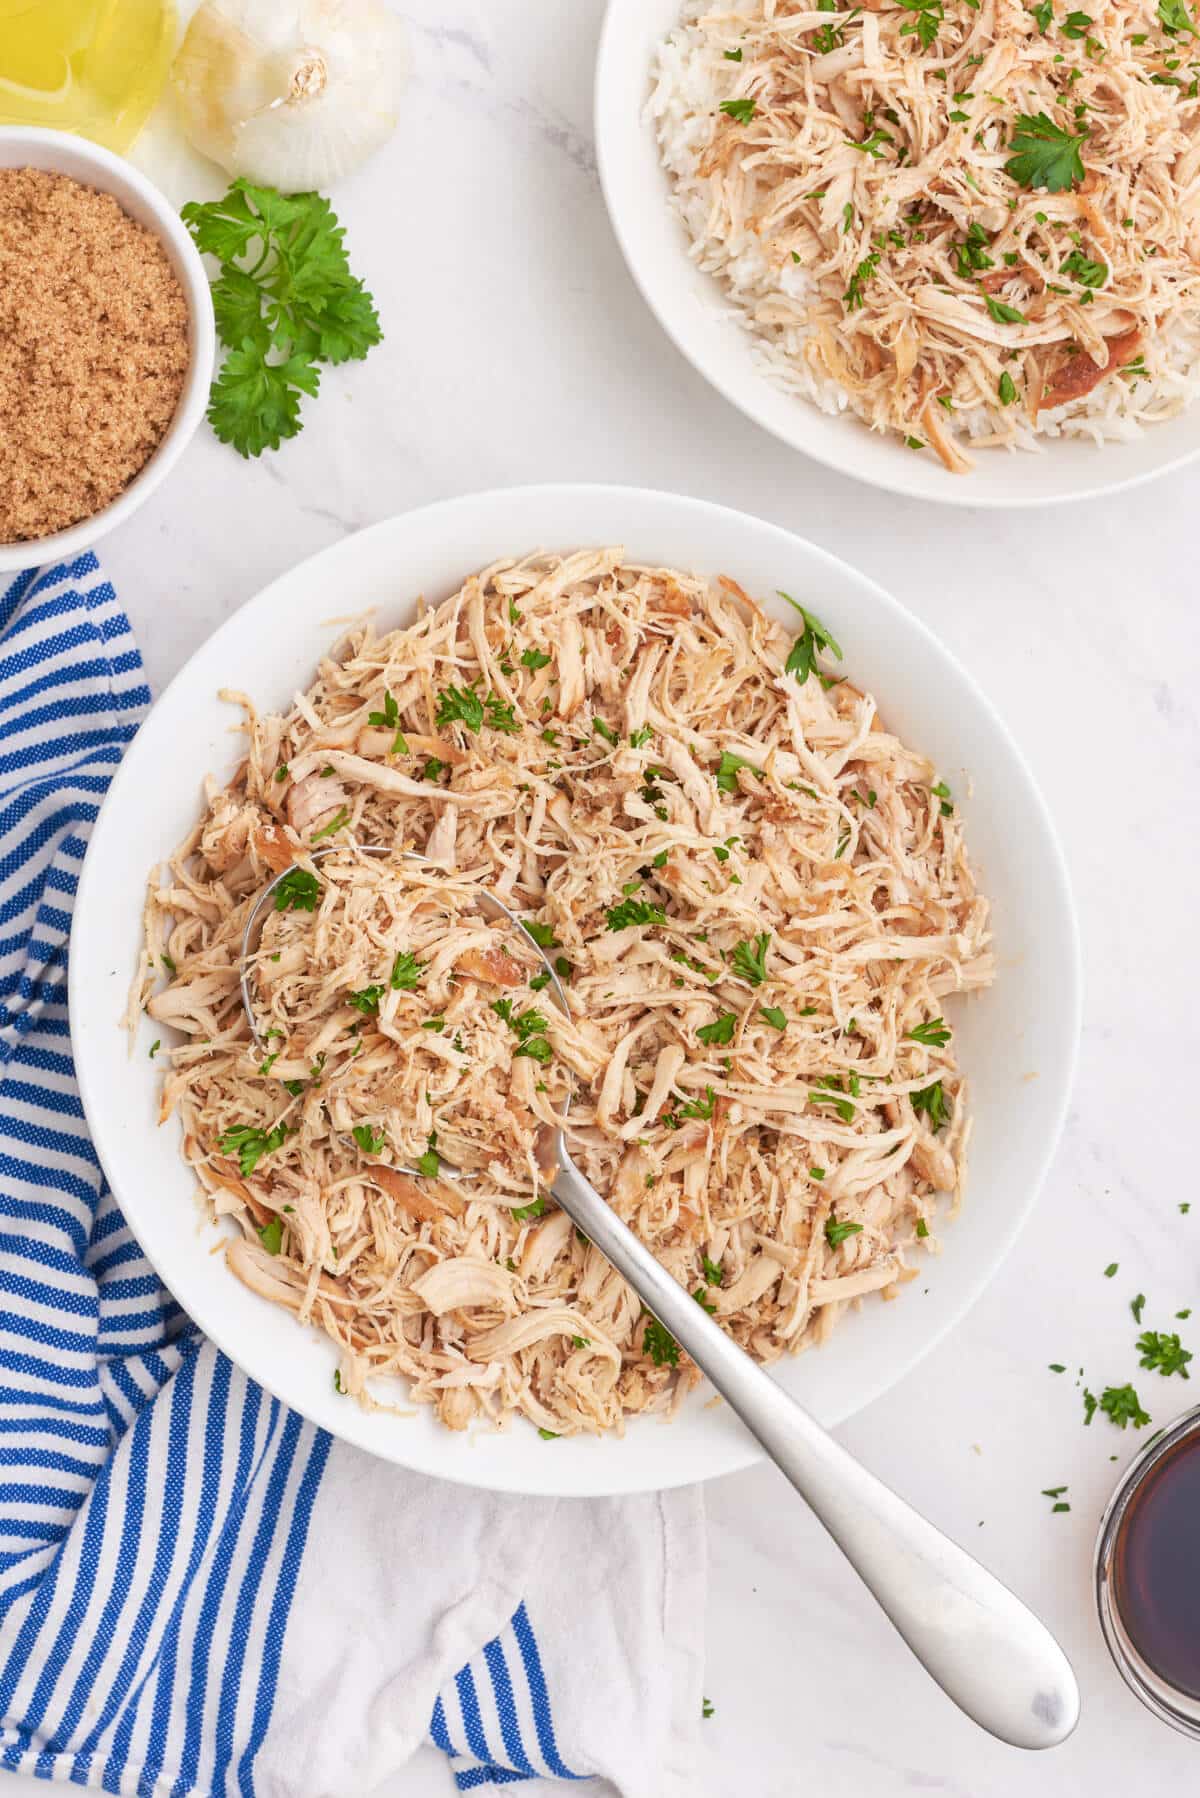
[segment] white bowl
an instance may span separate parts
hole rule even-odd
[[[1053,504],[1118,491],[1173,469],[1200,454],[1200,406],[1148,430],[1136,442],[1099,447],[1073,439],[1046,440],[1044,454],[977,451],[974,471],[961,477],[948,473],[931,453],[915,453],[894,436],[874,434],[853,415],[832,416],[775,385],[756,367],[751,341],[717,281],[693,266],[683,225],[669,204],[669,181],[660,161],[653,124],[646,115],[657,46],[679,22],[682,0],[609,0],[597,60],[594,105],[596,147],[601,181],[615,233],[635,281],[665,331],[696,369],[735,406],[790,446],[847,475],[894,492],[950,504],[996,508]]]
[[[31,167],[66,176],[115,198],[125,211],[160,240],[186,295],[189,314],[189,364],[175,414],[164,437],[141,471],[106,507],[68,528],[40,538],[0,545],[0,573],[71,559],[127,518],[151,495],[178,459],[205,413],[213,370],[215,331],[209,281],[199,254],[172,204],[140,173],[121,157],[77,135],[46,129],[0,126],[0,168]]]
[[[269,1390],[335,1434],[389,1459],[437,1476],[500,1489],[564,1495],[632,1491],[706,1479],[751,1463],[760,1453],[728,1411],[693,1392],[676,1420],[634,1419],[624,1438],[542,1440],[522,1421],[503,1434],[452,1435],[422,1407],[415,1416],[370,1415],[334,1392],[332,1345],[244,1287],[210,1251],[217,1226],[199,1223],[192,1176],[179,1158],[177,1126],[155,1127],[160,1067],[147,1052],[159,1029],[144,1022],[133,1057],[126,1058],[117,1027],[135,961],[146,876],[194,824],[206,771],[226,779],[241,756],[233,708],[216,697],[231,680],[265,708],[286,707],[337,635],[330,616],[375,606],[380,629],[411,622],[419,594],[438,602],[472,572],[506,554],[622,542],[633,559],[733,575],[791,625],[795,615],[772,595],[781,587],[815,607],[845,649],[847,671],[874,692],[890,725],[935,762],[953,788],[994,914],[999,973],[994,989],[969,1005],[950,1004],[972,1088],[975,1123],[968,1202],[944,1234],[945,1248],[893,1304],[872,1300],[840,1322],[828,1346],[777,1366],[777,1377],[826,1423],[837,1423],[888,1388],[959,1318],[990,1277],[1029,1213],[1060,1129],[1071,1077],[1080,1011],[1079,944],[1062,857],[1043,803],[1007,730],[963,670],[920,623],[873,583],[823,551],[761,520],[693,499],[614,487],[552,486],[494,492],[449,501],[380,523],[304,562],[244,606],[197,652],[159,700],[128,750],[98,817],[82,871],[70,954],[71,1039],[80,1088],[99,1157],[129,1223],[174,1296],[232,1358]]]

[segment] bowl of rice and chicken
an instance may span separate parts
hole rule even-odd
[[[1076,9],[1003,0],[892,0],[857,8],[779,0],[642,4],[612,0],[597,70],[596,120],[602,179],[616,231],[642,292],[680,348],[725,395],[791,444],[845,472],[901,492],[963,504],[1041,504],[1125,486],[1189,459],[1200,445],[1200,423],[1190,407],[1200,381],[1200,42],[1185,0]]]

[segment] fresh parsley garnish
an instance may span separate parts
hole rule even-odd
[[[379,1155],[386,1141],[384,1132],[369,1125],[357,1125],[352,1127],[351,1134],[358,1147],[365,1153],[371,1155]]]
[[[733,1012],[723,1012],[713,1022],[697,1028],[697,1037],[700,1042],[709,1046],[727,1044],[731,1042],[737,1021],[737,1014]]]
[[[653,736],[653,729],[648,724],[631,731],[629,738],[630,746],[637,748],[644,746]]]
[[[222,269],[211,290],[217,333],[227,352],[210,397],[208,416],[216,435],[244,456],[256,456],[300,431],[300,396],[318,394],[320,362],[335,364],[364,357],[382,335],[371,295],[350,271],[343,242],[344,232],[326,199],[312,192],[288,195],[238,178],[221,201],[185,204],[180,213],[199,251],[215,256]]]
[[[608,909],[606,913],[606,926],[609,931],[616,931],[631,926],[644,926],[665,925],[667,916],[661,906],[637,898],[627,898],[619,904]]]
[[[850,1097],[842,1096],[846,1090],[840,1076],[822,1076],[814,1082],[816,1088],[823,1089],[810,1093],[810,1101],[814,1104],[830,1104],[835,1108],[840,1119],[846,1123],[854,1123],[856,1109]],[[857,1094],[857,1083],[853,1090]]]
[[[1088,135],[1086,131],[1076,135],[1059,126],[1042,110],[1035,115],[1022,114],[1016,119],[1010,144],[1013,154],[1005,165],[1005,172],[1026,189],[1054,192],[1067,191],[1084,180],[1085,174],[1081,151]]]
[[[760,1014],[766,1023],[776,1030],[781,1032],[785,1030],[787,1025],[787,1016],[780,1007],[760,1007]]]
[[[839,661],[843,659],[842,649],[829,631],[815,615],[785,592],[779,589],[779,596],[800,613],[805,627],[793,641],[785,663],[785,672],[793,675],[802,686],[817,667],[817,655],[825,648]]]
[[[220,1153],[229,1156],[237,1155],[239,1170],[243,1178],[250,1177],[260,1160],[279,1149],[289,1132],[286,1123],[280,1123],[268,1130],[252,1126],[235,1127],[225,1131],[219,1139]]]
[[[998,384],[998,397],[1002,406],[1007,406],[1013,403],[1018,398],[1017,389],[1009,372],[1005,369],[1000,376]]]
[[[740,768],[748,768],[760,779],[764,778],[763,770],[746,758],[730,751],[723,751],[715,775],[716,784],[719,790],[726,792],[734,792],[738,790],[737,773]]]
[[[431,1134],[428,1140],[428,1149],[417,1158],[415,1165],[417,1172],[421,1175],[428,1178],[434,1178],[438,1176],[440,1169],[440,1159],[436,1147],[436,1134]]]
[[[439,692],[435,720],[439,729],[457,722],[473,733],[478,733],[482,727],[484,719],[484,703],[473,683],[471,687],[459,688],[451,685]]]
[[[368,714],[368,723],[373,726],[393,729],[395,734],[390,752],[392,755],[409,753],[408,743],[399,725],[399,708],[394,696],[390,690],[385,689],[383,712],[373,711]]]
[[[899,0],[900,7],[917,15],[914,19],[901,26],[900,35],[916,35],[923,48],[929,48],[934,42],[944,17],[943,0]]]
[[[1145,1331],[1139,1338],[1136,1345],[1141,1357],[1140,1366],[1145,1369],[1156,1370],[1164,1377],[1177,1373],[1184,1379],[1188,1379],[1187,1365],[1193,1357],[1190,1351],[1183,1348],[1178,1333],[1164,1333]]]
[[[311,841],[315,842],[342,829],[349,820],[350,816],[349,809],[345,806],[341,806],[333,815],[326,824],[312,833]]]
[[[767,978],[766,957],[771,940],[770,932],[762,932],[751,941],[741,941],[736,946],[730,959],[733,972],[754,986],[762,984]]]
[[[1130,1383],[1120,1388],[1108,1387],[1102,1393],[1098,1401],[1099,1409],[1105,1413],[1115,1425],[1124,1430],[1131,1421],[1136,1429],[1151,1423],[1151,1417],[1142,1407],[1135,1390]]]
[[[511,1215],[514,1221],[522,1222],[540,1217],[545,1211],[545,1199],[540,1195],[526,1205],[513,1209]]]
[[[677,1366],[679,1358],[679,1346],[672,1334],[655,1318],[648,1316],[643,1330],[643,1349],[657,1366],[669,1365]]]
[[[543,949],[558,946],[554,934],[553,926],[534,920],[521,920],[521,926],[537,946]]]
[[[397,952],[394,958],[389,978],[389,984],[392,990],[401,991],[412,990],[416,988],[427,964],[418,961],[412,952]]]
[[[749,123],[755,115],[757,105],[752,97],[744,97],[721,102],[719,109],[722,113],[739,123],[744,125]]]
[[[723,1285],[724,1277],[724,1271],[721,1263],[713,1261],[705,1254],[702,1258],[702,1270],[704,1279],[708,1285],[719,1287]]]
[[[999,323],[1023,323],[1028,322],[1026,316],[1018,309],[987,294],[985,298],[986,308],[993,321]]]
[[[381,984],[374,984],[346,995],[346,1003],[365,1016],[378,1015],[381,999],[385,990]]]
[[[1080,250],[1074,249],[1063,260],[1060,271],[1076,280],[1080,285],[1090,289],[1099,289],[1104,285],[1109,273],[1108,265],[1101,261],[1093,261],[1084,256]]]
[[[552,659],[550,655],[531,646],[523,652],[520,658],[521,665],[531,670],[535,671],[548,665]]]
[[[862,1231],[864,1227],[861,1223],[836,1221],[831,1215],[825,1222],[824,1231],[827,1241],[831,1247],[836,1247],[849,1237]]]
[[[263,1226],[257,1229],[257,1233],[264,1248],[270,1255],[275,1256],[281,1252],[283,1231],[282,1220],[277,1216],[272,1218]]]
[[[1198,35],[1195,24],[1184,0],[1159,0],[1158,9],[1158,17],[1165,32],[1169,35],[1177,35],[1184,32]]]
[[[911,1094],[910,1098],[914,1112],[926,1114],[929,1120],[930,1127],[935,1133],[941,1129],[950,1117],[950,1104],[940,1079],[927,1087]]]
[[[1141,1325],[1142,1314],[1146,1300],[1144,1294],[1140,1293],[1131,1301],[1130,1307],[1135,1323]]]
[[[315,874],[305,869],[293,868],[283,875],[275,890],[274,908],[278,913],[290,909],[311,912],[315,910],[320,884]]]
[[[911,1031],[906,1033],[907,1039],[913,1040],[926,1046],[943,1047],[950,1041],[952,1032],[945,1026],[943,1018],[939,1016],[914,1027]]]

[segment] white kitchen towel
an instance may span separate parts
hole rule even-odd
[[[588,1780],[591,1792],[635,1798],[695,1798],[693,1755],[700,1727],[704,1548],[699,1493],[558,1502],[485,1494],[409,1475],[336,1442],[259,1389],[198,1333],[143,1257],[108,1190],[87,1132],[73,1076],[65,996],[69,933],[78,869],[102,795],[150,700],[137,648],[113,591],[91,556],[19,578],[0,597],[0,1765],[111,1793],[303,1798],[365,1798],[427,1739],[445,1751],[457,1787]]]

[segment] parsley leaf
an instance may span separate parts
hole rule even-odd
[[[410,952],[397,952],[393,962],[389,978],[389,984],[392,990],[401,991],[415,989],[427,964],[421,962]]]
[[[224,1155],[237,1157],[242,1178],[250,1177],[262,1157],[274,1152],[281,1146],[289,1131],[286,1123],[279,1123],[268,1131],[252,1126],[235,1127],[225,1131],[219,1139],[219,1150]]]
[[[257,1233],[266,1251],[273,1256],[277,1255],[281,1252],[283,1231],[282,1220],[277,1216],[268,1220],[267,1224],[258,1229]]]
[[[365,1016],[378,1015],[380,1002],[385,989],[381,984],[374,984],[346,995],[346,1003]]]
[[[457,688],[451,685],[439,693],[435,721],[439,728],[444,728],[454,722],[461,722],[466,729],[478,734],[484,720],[484,704],[473,685],[468,688]]]
[[[1146,1331],[1139,1338],[1136,1346],[1141,1356],[1140,1366],[1145,1369],[1157,1370],[1163,1377],[1178,1373],[1184,1380],[1188,1379],[1187,1364],[1193,1357],[1190,1351],[1183,1349],[1177,1332],[1171,1334]]]
[[[719,790],[729,793],[738,791],[737,771],[742,768],[747,768],[761,779],[764,778],[763,770],[755,765],[747,758],[730,751],[723,751],[715,775],[716,784]]]
[[[1083,181],[1085,172],[1080,151],[1088,133],[1073,134],[1055,124],[1043,110],[1035,115],[1021,114],[1015,122],[1010,146],[1014,153],[1005,165],[1005,171],[1022,187],[1053,192],[1064,191]]]
[[[1124,1430],[1130,1421],[1138,1429],[1151,1422],[1150,1415],[1142,1408],[1137,1394],[1130,1383],[1120,1388],[1109,1387],[1104,1390],[1098,1402],[1100,1409],[1119,1427]]]
[[[836,1247],[849,1237],[862,1231],[864,1227],[861,1223],[836,1221],[832,1216],[825,1221],[824,1232],[830,1247]]]
[[[748,124],[755,117],[756,107],[755,99],[748,97],[728,100],[720,103],[719,110],[728,117],[743,125]]]
[[[755,986],[762,984],[766,978],[766,954],[771,941],[771,934],[763,931],[751,941],[739,942],[732,953],[731,964],[734,973]]]
[[[704,1280],[711,1286],[722,1287],[724,1279],[724,1271],[721,1263],[713,1261],[705,1254],[702,1258],[702,1269]]]
[[[648,1316],[644,1327],[642,1343],[643,1349],[657,1366],[669,1365],[677,1367],[679,1358],[679,1345],[669,1331],[655,1318]]]
[[[1074,248],[1064,259],[1061,265],[1060,272],[1074,278],[1078,283],[1086,288],[1097,289],[1102,287],[1107,279],[1109,272],[1108,265],[1101,261],[1093,261],[1084,256],[1080,250]]]
[[[539,1217],[545,1212],[545,1199],[540,1195],[526,1205],[513,1209],[511,1215],[514,1221],[522,1222]]]
[[[843,659],[843,652],[833,636],[815,615],[785,592],[778,590],[781,597],[801,614],[805,628],[794,640],[785,663],[785,672],[793,675],[802,686],[817,667],[816,660],[819,650],[826,649],[839,661]]]
[[[212,294],[218,335],[227,352],[210,398],[209,417],[217,436],[246,456],[256,456],[300,431],[300,397],[318,393],[318,362],[336,363],[363,358],[382,335],[372,299],[350,270],[343,242],[344,232],[326,199],[312,192],[287,195],[237,179],[222,200],[205,204],[189,202],[181,215],[199,250],[214,255],[222,266]]]
[[[766,1023],[776,1030],[782,1032],[787,1028],[787,1016],[780,1007],[760,1007],[760,1014]]]
[[[950,1113],[950,1105],[940,1079],[926,1088],[912,1093],[910,1097],[914,1112],[923,1112],[928,1116],[931,1129],[935,1132],[939,1131],[948,1120]]]
[[[551,660],[551,656],[533,647],[525,649],[520,658],[521,665],[535,671],[548,665]]]
[[[943,1047],[949,1042],[952,1032],[945,1026],[943,1018],[939,1016],[914,1027],[905,1037],[927,1046]]]
[[[1001,323],[1021,323],[1028,322],[1026,316],[1016,308],[1005,303],[988,294],[984,296],[987,310],[994,322]]]
[[[697,1029],[697,1039],[705,1045],[724,1045],[731,1042],[737,1020],[737,1014],[733,1012],[723,1012],[712,1022]]]
[[[1158,16],[1164,30],[1169,35],[1176,35],[1185,31],[1198,36],[1196,28],[1184,0],[1159,0],[1158,9]]]
[[[357,1125],[352,1127],[351,1133],[356,1144],[366,1154],[377,1155],[381,1152],[386,1139],[383,1131],[368,1125]]]
[[[320,887],[316,875],[305,869],[293,868],[282,877],[275,890],[274,908],[278,913],[292,909],[310,912],[314,911]]]
[[[544,949],[557,946],[552,925],[543,923],[536,920],[521,920],[521,926],[537,946]]]
[[[606,916],[606,926],[609,931],[616,931],[633,925],[646,926],[666,924],[666,914],[662,907],[640,899],[628,898],[621,903],[608,909]]]

